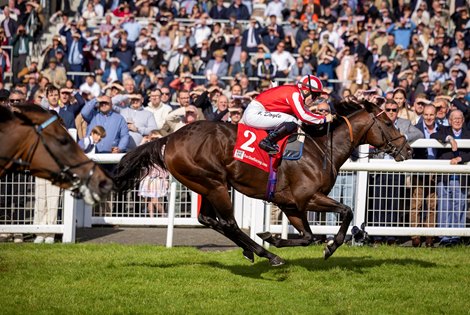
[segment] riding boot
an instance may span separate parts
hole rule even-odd
[[[297,129],[298,125],[294,122],[287,122],[282,124],[276,129],[268,134],[268,136],[260,141],[259,146],[263,150],[268,152],[268,154],[273,155],[279,153],[279,147],[277,144],[277,142]]]

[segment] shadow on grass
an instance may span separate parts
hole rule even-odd
[[[118,228],[112,227],[107,227],[105,228],[78,228],[76,232],[76,237],[77,243],[80,243],[90,241],[101,238],[118,233],[123,232],[123,230]]]
[[[126,264],[127,267],[131,267],[170,268],[199,265],[205,265],[212,268],[216,268],[229,271],[234,274],[245,277],[281,282],[287,279],[291,267],[302,267],[311,272],[328,271],[335,269],[340,269],[361,274],[366,272],[370,269],[386,265],[419,268],[432,268],[438,265],[434,263],[417,259],[377,259],[370,256],[364,257],[333,257],[326,261],[322,258],[309,258],[291,259],[287,261],[285,265],[277,267],[270,266],[268,260],[262,259],[251,265],[243,264],[229,265],[214,261],[170,263],[160,262],[131,262]]]

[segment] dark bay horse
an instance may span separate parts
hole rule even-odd
[[[198,221],[210,227],[226,236],[243,249],[243,255],[253,262],[254,254],[268,259],[272,265],[282,265],[284,261],[255,242],[240,230],[234,218],[234,211],[228,190],[230,186],[247,196],[264,200],[268,178],[268,174],[259,169],[236,160],[232,157],[237,129],[233,124],[198,121],[187,126],[168,136],[138,147],[124,156],[119,165],[115,181],[117,188],[123,190],[132,189],[135,185],[135,179],[140,180],[154,164],[166,169],[181,183],[202,196],[202,201]],[[334,184],[340,168],[358,145],[368,143],[385,152],[389,153],[398,161],[410,158],[412,151],[405,139],[394,126],[385,113],[376,105],[366,100],[360,103],[344,102],[337,105],[338,113],[349,113],[348,119],[340,118],[335,122],[329,137],[324,136],[313,138],[311,128],[304,127],[306,136],[302,159],[295,161],[283,160],[278,170],[278,179],[273,201],[287,216],[290,222],[301,234],[301,238],[287,240],[275,238],[269,233],[260,233],[261,238],[277,247],[292,246],[307,246],[313,242],[313,236],[307,220],[306,211],[327,212],[338,212],[341,216],[342,222],[337,235],[326,246],[324,252],[325,259],[332,255],[337,248],[343,244],[346,232],[354,214],[349,207],[327,196]],[[323,168],[323,157],[327,155],[327,168]]]
[[[62,188],[70,189],[74,195],[83,197],[85,201],[90,204],[104,200],[114,186],[111,179],[101,168],[86,156],[61,123],[58,116],[36,105],[26,104],[16,104],[9,107],[0,106],[0,177],[7,171],[14,171],[29,170],[32,175],[43,178]]]

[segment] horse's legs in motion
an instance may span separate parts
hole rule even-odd
[[[340,228],[337,234],[333,240],[328,242],[324,250],[324,258],[327,259],[334,253],[337,248],[343,244],[346,234],[348,228],[353,217],[353,213],[351,208],[321,193],[316,193],[312,199],[309,202],[306,209],[307,211],[326,212],[335,212],[339,213],[342,221]]]
[[[222,226],[217,219],[217,216],[215,210],[211,204],[206,197],[202,197],[202,201],[198,218],[198,221],[202,224],[209,227],[222,234],[231,240],[237,245],[243,249],[243,256],[252,262],[254,262],[254,256],[253,251],[249,248],[231,233],[226,233],[231,231],[225,231]]]
[[[310,245],[313,241],[313,234],[310,228],[307,218],[306,212],[291,208],[281,208],[286,215],[290,222],[300,233],[302,237],[299,239],[286,239],[276,238],[269,232],[258,233],[258,236],[267,242],[277,247],[302,246],[306,246]]]
[[[271,265],[276,266],[283,265],[284,261],[278,256],[270,252],[255,242],[239,228],[233,214],[233,208],[227,188],[222,185],[209,190],[210,192],[206,197],[213,207],[217,216],[220,226],[223,231],[223,234],[230,238],[229,235],[236,239],[235,243],[240,244],[244,244],[244,253],[245,255],[247,250],[253,252],[260,257],[264,257],[269,259]]]

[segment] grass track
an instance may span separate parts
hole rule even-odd
[[[272,268],[265,259],[256,259],[254,265],[242,258],[241,250],[218,252],[203,252],[193,248],[181,247],[169,249],[150,245],[86,244],[67,245],[1,244],[0,249],[0,314],[292,314],[470,314],[470,247],[442,248],[435,249],[390,247],[341,247],[327,262],[322,259],[322,247],[271,249],[287,261],[285,266]]]

